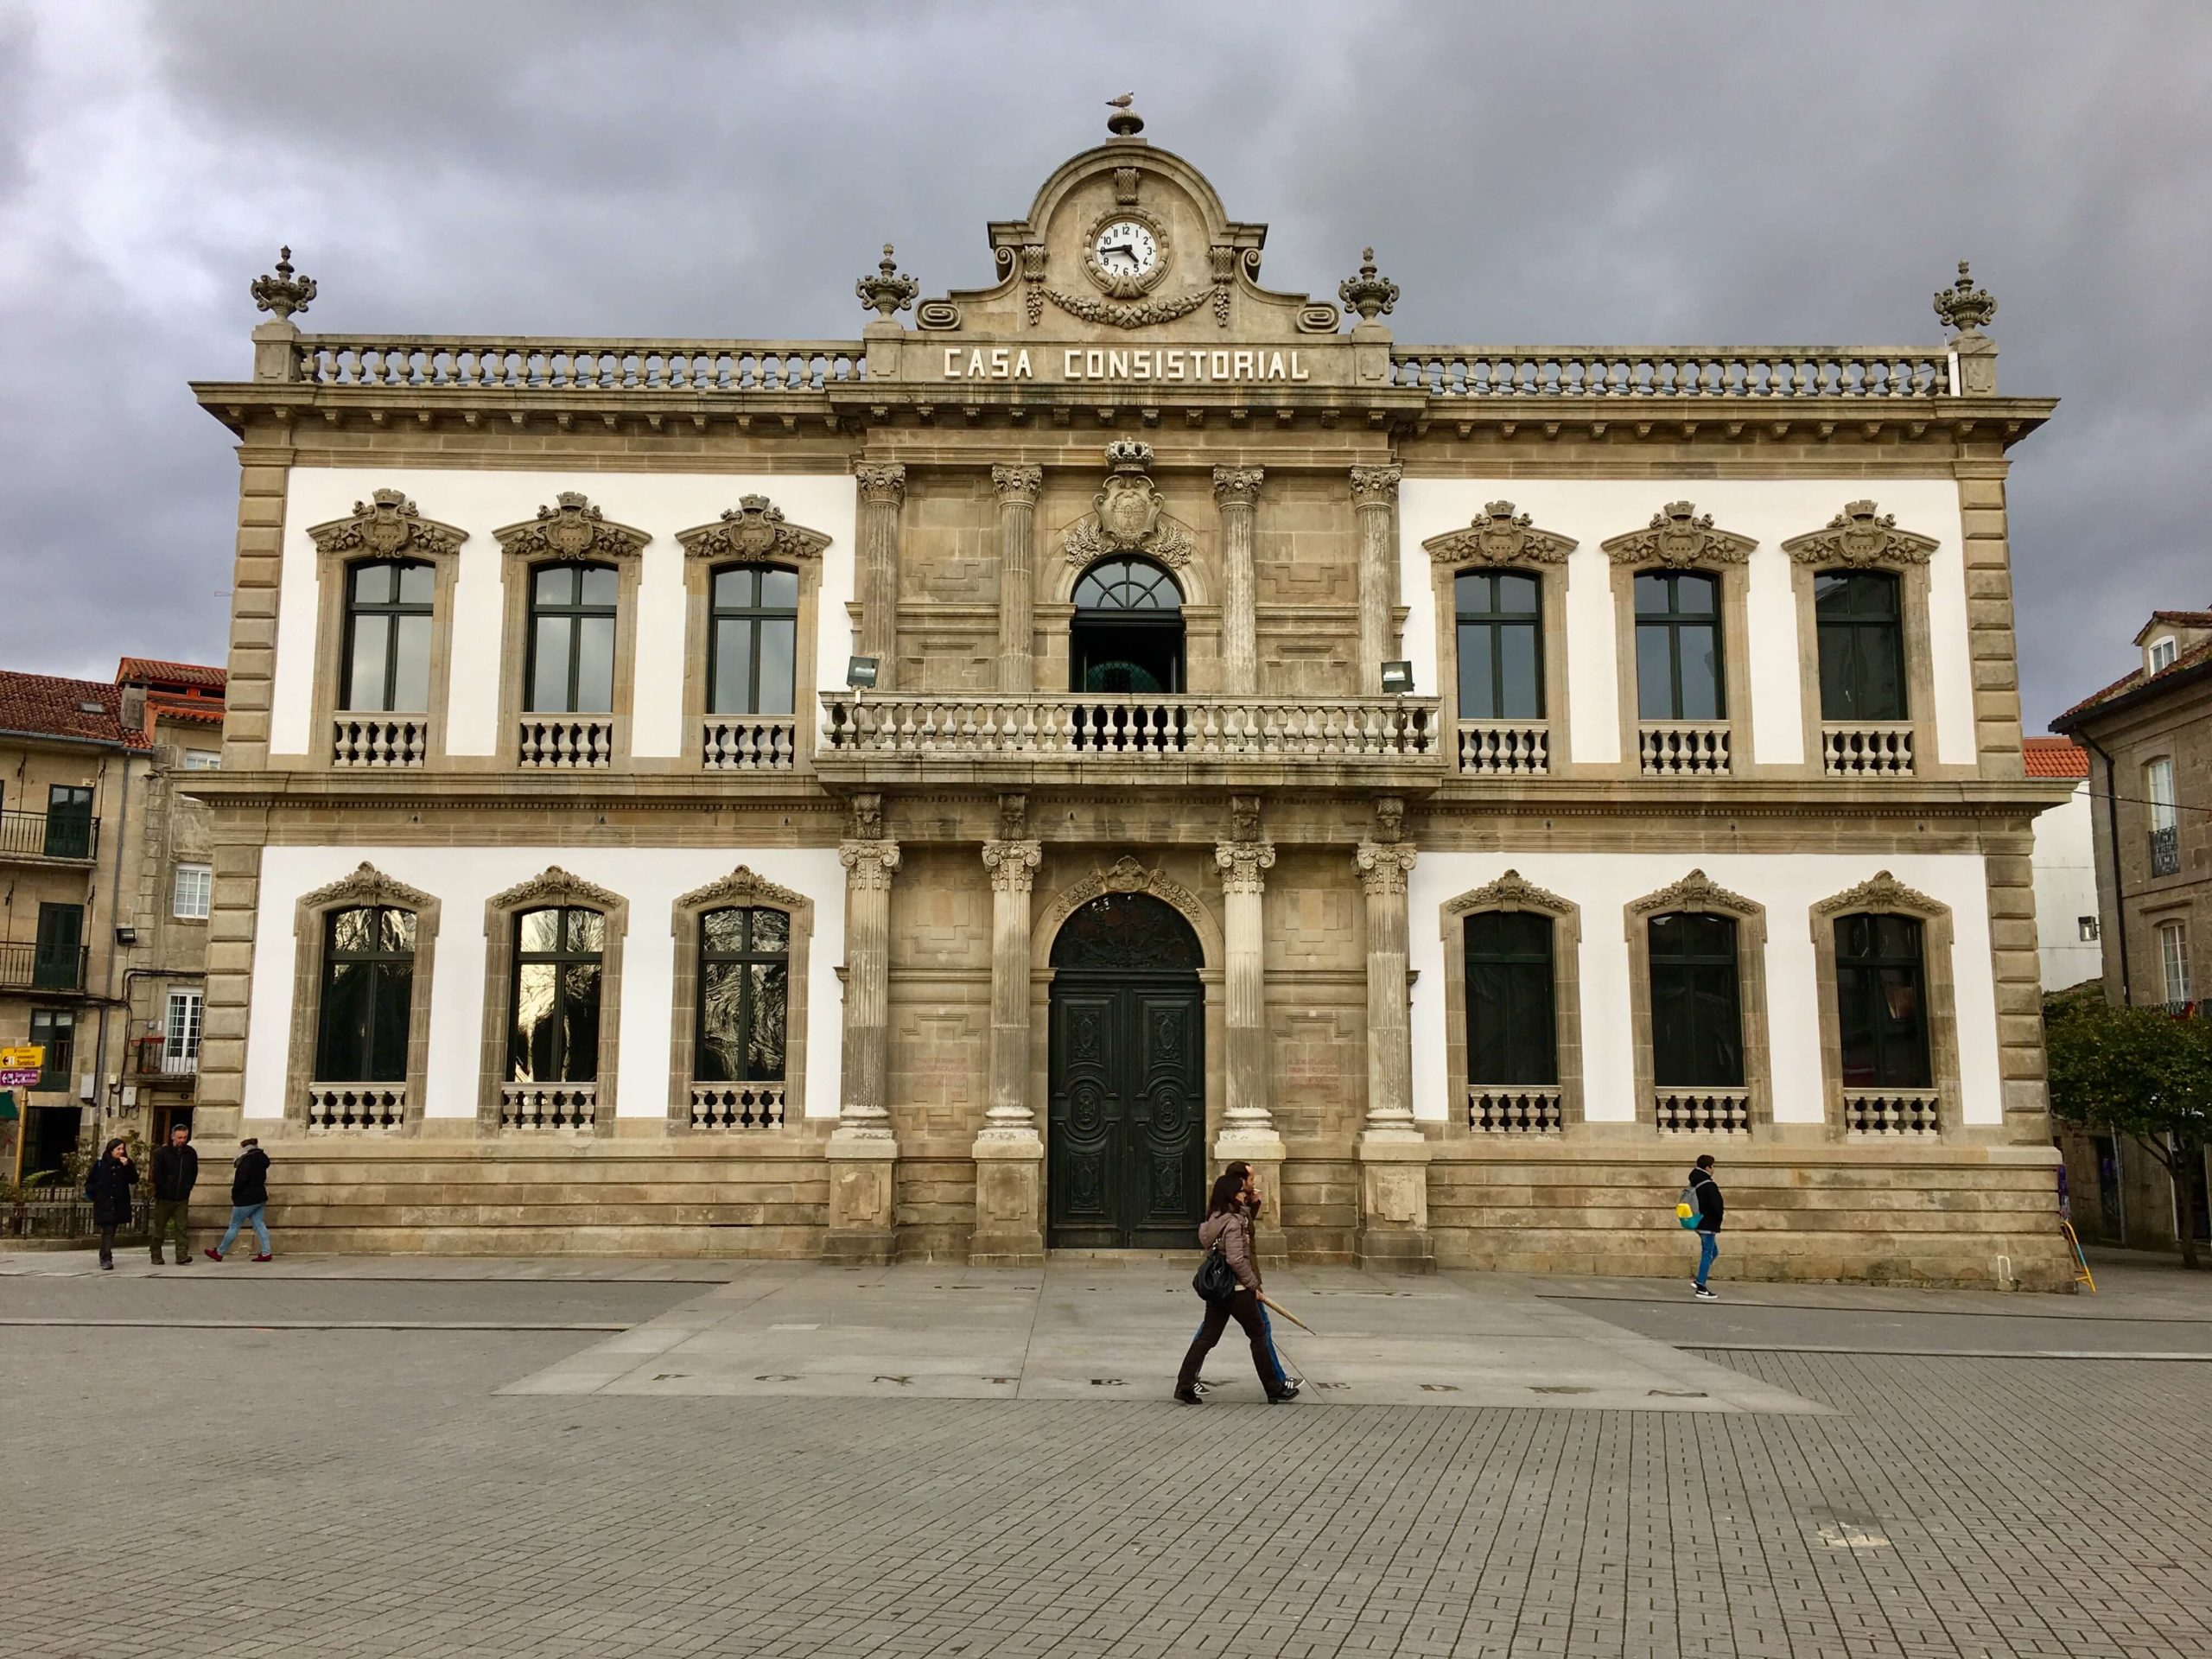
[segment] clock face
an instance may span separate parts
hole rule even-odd
[[[1107,223],[1096,232],[1091,253],[1099,270],[1111,276],[1141,278],[1150,275],[1160,264],[1160,249],[1154,234],[1147,226],[1134,219],[1122,218]]]

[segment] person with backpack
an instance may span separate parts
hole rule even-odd
[[[133,1189],[138,1179],[138,1171],[130,1158],[124,1140],[119,1137],[108,1140],[99,1160],[88,1170],[84,1193],[91,1204],[99,1241],[99,1264],[102,1270],[113,1270],[113,1240],[118,1229],[130,1224]]]
[[[1204,1360],[1218,1341],[1231,1317],[1242,1326],[1248,1339],[1256,1374],[1269,1403],[1283,1402],[1297,1396],[1277,1367],[1259,1302],[1262,1282],[1252,1239],[1252,1222],[1247,1209],[1250,1177],[1247,1172],[1225,1172],[1213,1185],[1206,1216],[1198,1230],[1198,1243],[1209,1254],[1220,1253],[1230,1291],[1217,1300],[1209,1298],[1203,1322],[1182,1363],[1174,1391],[1175,1400],[1192,1406],[1205,1403],[1195,1386]],[[1214,1265],[1211,1261],[1200,1272],[1204,1277]]]
[[[218,1245],[205,1251],[209,1259],[220,1262],[244,1227],[251,1224],[260,1249],[251,1260],[262,1263],[273,1260],[264,1213],[268,1200],[267,1177],[270,1160],[260,1148],[257,1138],[249,1137],[241,1141],[241,1150],[234,1161],[231,1198],[232,1209],[228,1225]]]
[[[1682,1202],[1694,1206],[1696,1231],[1700,1247],[1700,1261],[1693,1286],[1698,1300],[1719,1300],[1707,1285],[1708,1274],[1718,1253],[1718,1236],[1725,1214],[1725,1199],[1713,1173],[1716,1160],[1711,1154],[1700,1154],[1691,1172]]]

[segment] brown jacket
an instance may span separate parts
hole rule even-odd
[[[1198,1230],[1198,1241],[1202,1249],[1210,1249],[1218,1243],[1241,1289],[1259,1290],[1262,1280],[1252,1245],[1252,1222],[1241,1210],[1232,1210],[1205,1218]]]

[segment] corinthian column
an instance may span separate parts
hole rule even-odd
[[[1351,492],[1358,522],[1359,683],[1363,696],[1381,692],[1381,664],[1396,655],[1392,626],[1397,598],[1397,570],[1391,534],[1392,512],[1402,474],[1401,467],[1392,464],[1351,468]]]
[[[1042,469],[1035,466],[998,464],[992,467],[992,480],[999,505],[1001,551],[997,688],[1001,694],[1023,695],[1033,690],[1033,556],[1035,507],[1041,488]]]
[[[850,1262],[888,1262],[893,1252],[893,1174],[898,1151],[887,1104],[887,993],[891,876],[900,861],[900,847],[880,835],[880,803],[871,795],[855,800],[855,827],[864,833],[840,843],[840,860],[847,870],[846,964],[840,1120],[824,1152],[830,1166],[829,1228],[823,1249],[826,1259]]]
[[[1257,467],[1217,467],[1213,474],[1213,487],[1221,521],[1224,579],[1221,643],[1224,690],[1230,695],[1250,696],[1256,691],[1256,611],[1254,539],[1256,503],[1265,474]]]
[[[1361,1169],[1360,1221],[1355,1239],[1355,1262],[1401,1272],[1433,1270],[1434,1252],[1427,1224],[1427,1181],[1430,1151],[1412,1113],[1408,955],[1408,876],[1417,857],[1412,842],[1393,840],[1363,840],[1353,855],[1366,894],[1368,1067],[1368,1104],[1364,1130],[1357,1146]],[[1398,802],[1379,803],[1378,824],[1388,834],[1401,822]]]
[[[861,608],[859,654],[876,658],[879,664],[876,690],[890,690],[894,683],[897,626],[899,524],[907,471],[902,464],[862,461],[854,467],[859,486],[857,596]]]
[[[1031,892],[1042,848],[1035,840],[1005,838],[985,842],[982,855],[993,887],[993,940],[988,1108],[982,1129],[972,1147],[976,1183],[975,1221],[969,1245],[971,1262],[995,1265],[1041,1265],[1044,1260],[1040,1176],[1044,1149],[1028,1097],[1031,1046],[1030,986]],[[1020,834],[1025,806],[1020,796],[1001,797],[1001,829]]]

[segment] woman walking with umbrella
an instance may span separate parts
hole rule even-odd
[[[1232,1168],[1216,1179],[1198,1236],[1202,1249],[1220,1250],[1235,1281],[1235,1289],[1227,1298],[1208,1303],[1203,1323],[1184,1359],[1173,1396],[1185,1404],[1204,1404],[1195,1385],[1205,1358],[1219,1340],[1230,1319],[1236,1319],[1249,1339],[1256,1374],[1270,1402],[1294,1398],[1295,1390],[1286,1386],[1274,1361],[1267,1328],[1260,1310],[1261,1279],[1253,1243],[1251,1218],[1245,1207],[1248,1176]]]

